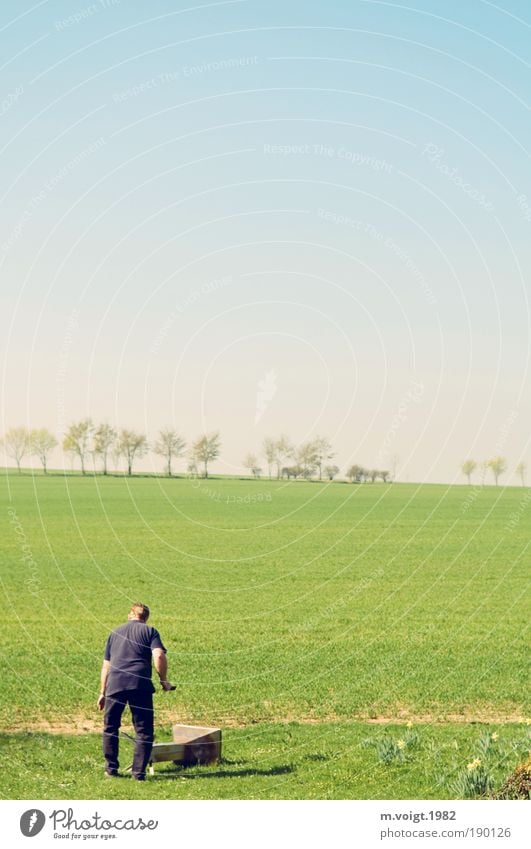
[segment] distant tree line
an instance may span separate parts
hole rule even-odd
[[[106,422],[96,425],[89,417],[69,425],[62,441],[62,447],[65,453],[79,462],[82,475],[86,474],[88,463],[98,464],[103,475],[108,475],[109,461],[116,467],[123,458],[128,475],[132,475],[135,461],[145,456],[150,447],[145,434],[130,429],[116,429]],[[1,442],[6,454],[14,460],[20,473],[22,459],[26,456],[38,457],[46,474],[48,470],[48,459],[50,454],[59,443],[53,433],[46,429],[32,430],[22,427],[13,427],[7,431]],[[202,435],[190,445],[188,452],[188,472],[208,477],[208,464],[219,457],[221,444],[219,433]],[[164,458],[164,466],[167,474],[172,477],[174,461],[185,454],[187,446],[186,440],[174,429],[166,428],[160,431],[152,447],[153,451]]]
[[[169,476],[174,475],[174,464],[180,458],[187,457],[187,474],[208,478],[209,464],[220,457],[221,441],[219,432],[203,434],[189,445],[179,432],[170,427],[160,430],[156,439],[150,446],[144,433],[128,429],[116,429],[106,422],[95,424],[90,417],[69,424],[62,440],[63,451],[78,463],[82,474],[86,475],[89,464],[107,476],[111,462],[115,469],[122,460],[125,464],[127,474],[132,476],[134,464],[146,454],[150,448],[164,459],[164,471]],[[321,479],[333,480],[340,472],[340,467],[331,462],[335,456],[330,440],[323,436],[317,436],[297,446],[283,433],[278,437],[265,437],[262,450],[269,478],[286,479]],[[13,427],[8,430],[1,442],[7,455],[14,460],[20,473],[23,457],[33,456],[38,458],[46,475],[49,456],[59,443],[54,434],[45,428],[32,430],[22,427]],[[379,479],[387,483],[391,474],[387,471],[370,470],[358,465],[352,465],[346,472],[346,477],[353,482],[375,481]],[[255,479],[263,474],[259,458],[251,453],[244,458],[244,466]]]
[[[27,455],[38,457],[46,474],[47,470],[47,463],[50,452],[59,444],[56,438],[48,429],[44,428],[32,430],[22,427],[13,427],[8,430],[0,443],[8,456],[15,460],[17,468],[20,474],[22,460]]]
[[[219,432],[201,434],[190,446],[179,432],[169,427],[160,430],[156,439],[150,447],[146,434],[128,429],[117,429],[105,422],[96,425],[90,417],[69,424],[62,440],[62,448],[67,455],[78,461],[82,474],[86,474],[88,462],[107,476],[110,462],[116,467],[123,459],[128,475],[132,475],[135,462],[145,456],[150,448],[164,459],[164,471],[169,476],[174,475],[174,464],[178,459],[187,456],[187,474],[208,478],[209,464],[220,457],[221,441]],[[284,433],[277,437],[266,437],[261,447],[269,479],[321,479],[333,480],[341,471],[332,461],[336,455],[328,438],[324,436],[317,436],[296,446]],[[14,460],[19,472],[23,458],[28,456],[37,457],[46,475],[48,468],[49,455],[60,444],[54,434],[46,428],[30,429],[23,427],[11,427],[0,442],[9,457]],[[471,485],[473,474],[479,470],[480,482],[484,484],[487,473],[491,471],[496,485],[508,468],[507,460],[500,455],[478,463],[471,458],[462,462],[461,470]],[[393,479],[389,471],[369,468],[353,463],[345,472],[345,477],[353,483],[375,482],[380,480],[386,483]],[[243,464],[253,478],[261,477],[263,470],[259,457],[252,452],[243,459]],[[521,460],[514,470],[520,476],[521,486],[525,486],[527,465]]]
[[[386,470],[367,469],[354,463],[347,471],[346,476],[353,482],[360,482],[369,481],[373,484],[377,479],[381,479],[384,483],[388,482],[390,476],[390,472]]]
[[[269,478],[304,478],[308,479],[317,476],[321,480],[324,472],[325,477],[333,479],[340,469],[327,463],[335,456],[330,441],[325,437],[317,436],[313,439],[305,442],[296,447],[286,435],[282,435],[277,438],[269,437],[265,438],[262,446],[263,456],[266,462]],[[249,454],[244,460],[244,465],[254,477],[260,476],[262,470],[255,454]]]
[[[332,480],[339,474],[341,468],[329,462],[336,456],[328,437],[317,436],[296,447],[287,436],[283,434],[276,438],[267,436],[263,441],[262,452],[266,463],[268,477],[280,479],[310,479],[314,478]],[[368,470],[361,466],[353,465],[346,471],[346,477],[353,482],[375,481],[379,478],[386,483],[390,477],[389,471]],[[256,454],[250,453],[244,459],[243,464],[255,478],[260,477],[263,470]]]
[[[472,459],[465,460],[461,465],[461,471],[466,476],[469,486],[472,482],[472,476],[479,468],[480,482],[484,484],[487,472],[491,471],[494,478],[495,485],[499,485],[499,478],[507,471],[508,465],[506,458],[502,456],[495,456],[489,460],[485,460],[479,463]],[[527,466],[524,461],[520,461],[514,470],[520,478],[522,486],[525,486]]]

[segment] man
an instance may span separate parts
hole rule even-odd
[[[141,603],[133,603],[128,616],[128,621],[114,630],[108,637],[101,674],[101,687],[97,705],[99,710],[104,710],[103,752],[106,763],[105,776],[110,777],[118,776],[119,727],[126,704],[130,707],[136,738],[132,773],[134,780],[145,780],[145,774],[152,750],[154,731],[153,698],[154,687],[151,678],[153,660],[163,691],[176,690],[167,679],[167,667],[166,650],[156,629],[147,625],[150,612],[148,607]]]

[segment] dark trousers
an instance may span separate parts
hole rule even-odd
[[[119,731],[123,711],[128,703],[130,708],[135,732],[136,741],[134,753],[132,772],[134,777],[144,777],[147,765],[149,761],[152,749],[154,733],[153,697],[152,692],[140,690],[129,690],[111,694],[105,697],[104,728],[103,737],[103,751],[107,770],[117,770],[119,766],[118,756],[119,746]]]

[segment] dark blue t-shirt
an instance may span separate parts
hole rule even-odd
[[[152,665],[152,651],[157,648],[167,652],[157,630],[143,622],[136,620],[131,620],[118,627],[109,635],[105,649],[104,659],[111,663],[106,686],[106,693],[110,694],[127,690],[146,690],[153,693],[155,689],[151,681]]]

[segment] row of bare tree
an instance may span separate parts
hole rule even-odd
[[[499,479],[507,470],[508,466],[506,458],[499,455],[488,460],[483,461],[478,464],[475,460],[471,459],[466,460],[462,463],[461,468],[462,473],[467,477],[468,484],[472,484],[472,476],[477,469],[479,469],[481,483],[484,483],[486,475],[489,470],[492,472],[496,485],[498,485]],[[520,477],[522,486],[525,486],[525,480],[527,467],[525,461],[520,461],[514,470]]]
[[[109,457],[116,466],[121,457],[125,460],[128,475],[132,475],[134,462],[144,456],[149,448],[147,437],[142,433],[127,429],[117,430],[107,423],[95,425],[89,417],[69,425],[62,442],[64,452],[78,460],[84,475],[89,458],[100,463],[103,475],[108,473]],[[286,435],[264,438],[262,450],[267,466],[269,478],[297,478],[310,479],[316,476],[333,480],[340,472],[339,467],[331,462],[335,455],[328,437],[318,436],[296,447]],[[153,451],[164,458],[166,473],[172,477],[174,461],[186,455],[188,473],[208,477],[208,464],[219,458],[221,446],[220,433],[203,434],[194,441],[187,450],[186,440],[173,428],[161,429],[152,447]],[[49,455],[59,445],[55,435],[45,428],[31,430],[24,427],[12,427],[0,442],[8,456],[14,460],[19,472],[24,456],[37,456],[46,474]],[[479,463],[470,458],[462,463],[461,468],[470,485],[475,471],[479,468],[481,481],[484,482],[487,472],[491,471],[497,486],[501,475],[507,471],[508,465],[504,457],[499,456]],[[375,481],[379,479],[386,483],[390,477],[390,472],[385,470],[368,469],[354,463],[346,472],[346,477],[353,482]],[[244,466],[257,479],[263,473],[257,454],[249,453],[244,460]],[[526,465],[522,460],[515,469],[525,487]]]
[[[327,464],[335,456],[330,441],[325,437],[318,436],[298,446],[294,445],[285,434],[277,438],[265,437],[262,448],[268,471],[269,478],[294,477],[312,478],[317,473],[320,480],[324,474],[332,480],[339,471],[339,467]],[[244,460],[244,467],[248,469],[254,477],[259,477],[262,471],[257,456],[249,453]]]
[[[15,461],[19,472],[21,471],[21,462],[26,455],[38,457],[46,474],[49,455],[58,444],[56,437],[48,429],[44,428],[30,430],[24,427],[13,427],[8,430],[0,443],[7,455]]]
[[[127,429],[117,430],[107,423],[95,425],[90,417],[69,425],[62,442],[64,452],[79,461],[82,474],[86,474],[86,466],[90,458],[100,463],[103,475],[108,474],[109,458],[116,465],[122,457],[125,461],[128,475],[132,474],[134,462],[144,456],[149,448],[147,437],[142,433]],[[22,459],[27,456],[38,457],[46,474],[50,454],[58,444],[56,437],[46,428],[32,430],[22,427],[13,427],[8,430],[1,442],[6,454],[15,461],[20,473]],[[201,435],[190,447],[188,453],[188,472],[198,474],[200,469],[204,477],[208,477],[208,464],[220,456],[220,438],[218,433]],[[168,427],[160,431],[152,449],[165,458],[165,468],[168,475],[173,475],[173,461],[185,454],[188,445],[178,432]]]
[[[65,453],[79,462],[82,474],[86,474],[87,465],[91,460],[94,467],[98,464],[103,474],[107,476],[110,461],[115,469],[122,458],[125,462],[128,475],[133,473],[134,463],[145,455],[150,448],[146,434],[128,429],[116,429],[107,423],[95,424],[90,417],[70,424],[62,440],[62,447]],[[269,478],[326,478],[332,481],[340,472],[339,467],[331,462],[336,455],[328,437],[318,436],[296,447],[285,434],[278,437],[266,437],[263,444],[263,455],[267,465]],[[175,460],[186,456],[188,474],[208,477],[208,464],[219,458],[221,446],[220,433],[203,434],[188,446],[185,439],[174,428],[161,429],[151,449],[164,458],[166,474],[172,477]],[[8,430],[1,442],[7,455],[14,460],[20,473],[22,460],[26,456],[38,457],[46,474],[49,456],[59,443],[54,434],[45,428],[32,430],[22,427],[15,427]],[[352,465],[345,474],[352,482],[388,480],[390,472],[366,469],[358,465]],[[256,479],[261,476],[262,468],[256,454],[248,454],[243,464]]]
[[[336,456],[328,437],[318,436],[296,447],[285,434],[277,438],[267,437],[263,441],[262,451],[267,465],[269,479],[274,475],[278,478],[297,478],[310,479],[316,476],[322,481],[323,476],[330,480],[334,479],[341,470],[338,466],[329,462]],[[360,482],[368,480],[373,482],[379,478],[386,482],[391,474],[387,471],[368,470],[358,465],[353,465],[346,471],[346,477],[353,482]],[[259,478],[263,470],[256,454],[250,453],[245,457],[243,464],[255,478]]]

